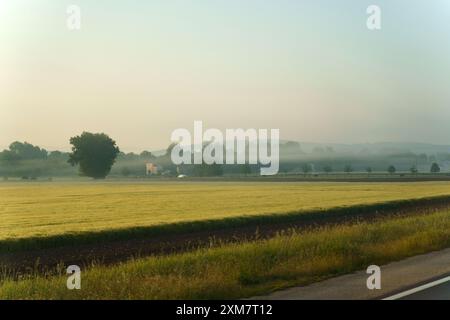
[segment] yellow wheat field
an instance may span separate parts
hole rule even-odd
[[[286,183],[184,182],[59,182],[37,183],[6,182],[0,184],[0,239],[23,238],[34,236],[48,236],[68,233],[154,225],[184,221],[253,215],[268,214],[371,203],[383,202],[394,200],[416,198],[450,194],[450,182],[388,183]]]

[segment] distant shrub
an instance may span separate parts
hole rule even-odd
[[[440,172],[440,168],[438,164],[437,163],[433,163],[430,169],[430,172],[433,173],[438,173]]]
[[[121,170],[121,174],[126,177],[128,177],[131,173],[130,169],[127,167],[123,167]]]
[[[352,166],[348,164],[349,165],[345,165],[344,168],[344,172],[349,174],[350,173],[354,171],[353,167]]]
[[[392,166],[389,166],[387,170],[389,174],[393,174],[397,171],[396,170],[395,166],[391,165]]]

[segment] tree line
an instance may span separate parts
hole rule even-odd
[[[0,176],[13,177],[63,176],[81,175],[91,177],[95,179],[102,179],[111,173],[124,176],[141,176],[145,174],[145,163],[152,162],[164,169],[158,174],[173,175],[183,174],[202,177],[213,176],[220,176],[226,174],[250,175],[259,171],[258,166],[249,164],[225,166],[221,165],[189,165],[175,166],[170,159],[172,145],[169,146],[164,154],[157,156],[148,151],[144,151],[139,154],[121,152],[115,141],[103,133],[94,133],[84,132],[80,135],[70,138],[71,152],[49,151],[26,142],[14,142],[10,144],[9,149],[0,152]],[[426,170],[427,160],[435,160],[434,156],[407,154],[401,156],[404,162],[410,160],[421,163],[421,171],[415,163],[405,170],[404,163],[400,171],[395,164],[386,164],[383,170],[383,164],[391,158],[379,158],[369,157],[362,159],[337,156],[332,148],[313,150],[313,157],[320,153],[322,157],[313,158],[302,162],[301,157],[312,157],[304,152],[297,152],[300,148],[297,142],[286,142],[280,149],[280,173],[301,173],[305,175],[316,173],[330,174],[334,172],[350,174],[354,172],[365,172],[369,175],[375,172],[386,172],[390,174],[408,171],[412,174],[423,172],[437,173],[441,172],[441,168],[437,161],[433,161]],[[364,163],[376,161],[375,165],[364,165]]]

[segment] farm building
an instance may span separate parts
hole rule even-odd
[[[152,163],[146,163],[146,175],[157,175],[159,169],[157,165]]]

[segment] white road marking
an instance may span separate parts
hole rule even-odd
[[[413,294],[422,291],[439,285],[447,282],[450,281],[450,276],[434,281],[415,288],[399,293],[389,297],[382,299],[385,300],[396,300]]]

